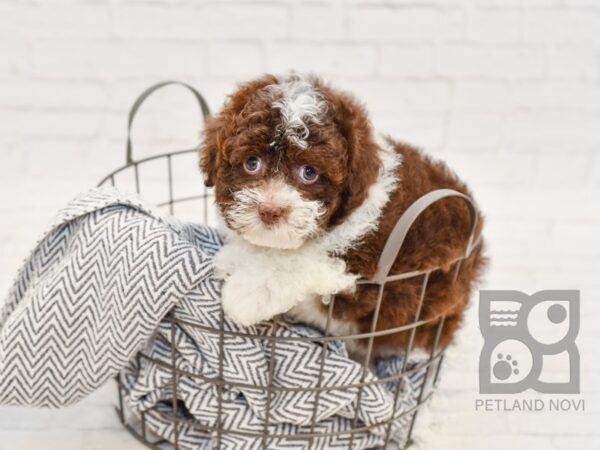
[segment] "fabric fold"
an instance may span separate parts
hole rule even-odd
[[[24,264],[0,313],[0,404],[61,407],[78,401],[119,373],[127,410],[145,419],[148,431],[173,442],[176,434],[180,449],[214,449],[218,440],[224,449],[243,450],[263,448],[263,433],[268,432],[268,448],[321,449],[348,448],[352,428],[359,427],[353,438],[353,449],[380,448],[384,443],[389,428],[393,442],[403,446],[426,369],[418,360],[408,362],[409,375],[400,382],[381,382],[379,378],[397,375],[404,364],[401,357],[379,362],[364,374],[362,365],[349,358],[342,340],[330,340],[324,345],[321,331],[279,320],[242,328],[223,316],[220,297],[222,281],[214,277],[212,261],[222,244],[219,234],[212,228],[161,216],[137,197],[109,188],[98,188],[78,197],[55,218]],[[173,386],[173,363],[177,369],[177,384]],[[173,420],[173,399],[176,405],[177,428]],[[308,433],[317,436],[312,440],[302,436]]]

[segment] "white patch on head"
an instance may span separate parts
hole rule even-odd
[[[266,185],[249,188],[244,188],[234,193],[234,203],[226,212],[226,219],[229,226],[254,245],[283,249],[295,249],[299,247],[309,238],[317,233],[319,229],[319,222],[326,209],[321,202],[304,199],[299,191],[280,179],[271,179]],[[277,224],[270,226],[265,225],[259,217],[259,208],[262,204],[290,210],[287,217]]]
[[[266,88],[272,99],[272,108],[280,110],[282,122],[279,132],[285,138],[299,147],[304,149],[308,145],[306,141],[309,135],[308,123],[322,124],[322,115],[327,111],[327,104],[323,96],[315,87],[313,82],[297,75],[292,75]]]

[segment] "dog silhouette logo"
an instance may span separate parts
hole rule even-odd
[[[580,392],[580,359],[575,340],[579,330],[580,312],[580,292],[575,290],[545,290],[529,295],[519,291],[507,290],[480,290],[479,313],[479,323],[484,342],[479,361],[479,391],[483,394],[512,394],[531,389],[541,393],[555,393],[576,394]]]

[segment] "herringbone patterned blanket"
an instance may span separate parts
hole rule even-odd
[[[300,391],[296,388],[319,386],[330,387],[358,384],[363,376],[362,366],[349,358],[342,342],[332,341],[327,346],[295,339],[304,336],[320,336],[320,332],[298,324],[268,322],[242,329],[225,318],[223,329],[241,334],[221,336],[210,329],[219,329],[221,321],[220,281],[213,276],[211,260],[222,244],[217,233],[209,227],[181,222],[154,212],[136,197],[103,187],[80,196],[58,215],[26,261],[0,313],[0,404],[60,407],[77,401],[120,372],[126,390],[125,399],[133,414],[144,413],[150,431],[171,441],[175,439],[174,423],[168,419],[176,394],[181,418],[195,418],[201,425],[181,421],[176,430],[178,442],[182,449],[211,449],[218,438],[210,429],[219,426],[226,431],[220,439],[221,448],[240,450],[260,448],[263,441],[251,434],[269,432],[268,448],[308,449],[311,441],[276,437],[312,432],[323,435],[312,442],[312,449],[348,448],[350,433],[338,438],[331,434],[352,428],[358,397],[358,387],[321,390],[317,401],[315,391]],[[370,426],[393,418],[390,428],[393,440],[403,444],[410,415],[401,415],[415,405],[417,388],[423,381],[423,371],[415,371],[406,380],[396,406],[393,394],[399,383],[369,384],[362,391],[357,419],[359,425]],[[353,449],[381,447],[389,427],[382,425],[354,434]],[[401,358],[380,362],[367,374],[366,381],[375,381],[377,374],[388,376],[399,370]],[[172,357],[181,373],[174,393],[171,370]],[[278,335],[276,344],[248,335]],[[224,385],[221,393],[214,381],[222,368]],[[269,398],[263,388],[270,380],[276,388]],[[141,349],[155,360],[134,358]],[[164,318],[171,311],[176,323]],[[319,365],[324,357],[325,365],[321,374]]]

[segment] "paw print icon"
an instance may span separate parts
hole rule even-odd
[[[517,393],[530,389],[543,393],[579,393],[579,354],[575,341],[579,328],[580,312],[579,308],[580,292],[573,290],[546,290],[530,295],[517,291],[488,291],[480,291],[479,314],[479,323],[484,342],[479,361],[479,377],[480,393],[501,394]]]
[[[498,361],[494,364],[493,368],[494,374],[498,379],[503,380],[507,379],[513,375],[519,375],[518,362],[516,359],[512,359],[512,357],[509,353],[505,358],[502,353],[498,353]]]

